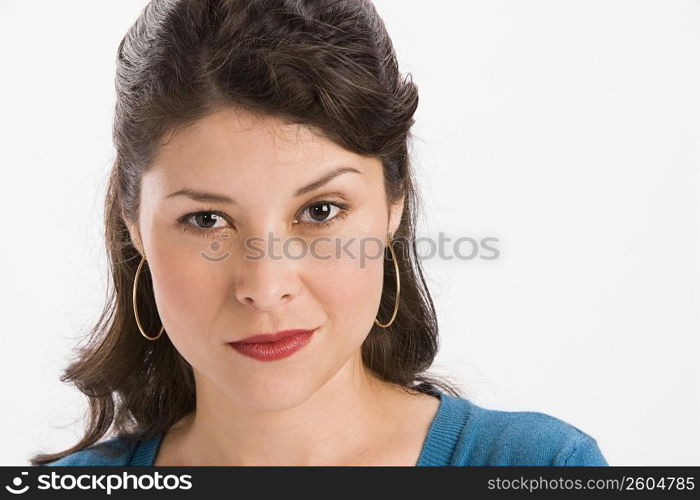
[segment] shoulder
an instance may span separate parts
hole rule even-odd
[[[132,442],[120,437],[114,437],[105,441],[101,442],[79,451],[72,453],[52,462],[43,465],[47,466],[123,466],[128,465],[136,445]]]
[[[512,465],[535,466],[578,465],[603,466],[608,465],[599,448],[595,439],[580,429],[560,419],[545,413],[532,411],[510,411],[498,410],[481,407],[466,399],[453,397],[454,402],[468,415],[458,440],[453,459],[460,465]]]

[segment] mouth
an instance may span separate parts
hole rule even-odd
[[[262,361],[270,361],[285,358],[292,355],[309,343],[313,334],[318,328],[311,330],[288,330],[271,334],[264,334],[248,337],[240,341],[230,342],[229,345],[238,352],[249,357]]]

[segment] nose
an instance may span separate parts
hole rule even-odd
[[[235,284],[235,293],[238,301],[247,306],[254,307],[260,310],[269,311],[274,310],[289,303],[298,295],[300,287],[297,265],[298,263],[282,255],[269,256],[266,252],[265,255],[245,256],[241,257],[239,270]]]

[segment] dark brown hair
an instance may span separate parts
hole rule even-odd
[[[165,335],[153,343],[141,337],[133,315],[131,293],[136,269],[141,257],[131,241],[125,222],[138,219],[140,181],[166,135],[223,108],[235,108],[308,126],[349,151],[382,160],[388,204],[405,197],[404,213],[394,238],[406,244],[397,253],[401,285],[398,314],[389,329],[373,326],[361,348],[363,362],[378,378],[408,389],[418,387],[423,393],[430,383],[453,395],[461,395],[456,385],[426,373],[438,352],[438,319],[416,253],[415,224],[419,201],[407,150],[419,94],[412,80],[401,76],[393,46],[384,24],[370,0],[153,0],[146,6],[119,45],[116,62],[116,101],[113,132],[117,155],[108,181],[105,205],[105,238],[111,273],[104,311],[60,379],[73,384],[89,398],[89,423],[79,443],[59,453],[32,456],[31,465],[45,464],[93,445],[111,430],[126,440],[146,439],[161,433],[195,409],[195,388],[192,368]],[[137,300],[142,323],[151,336],[161,329],[148,272],[141,273]],[[393,312],[396,276],[388,249],[384,269],[384,286],[378,318],[386,322]]]

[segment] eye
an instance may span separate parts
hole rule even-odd
[[[207,210],[188,214],[180,218],[179,222],[182,226],[184,230],[192,232],[196,234],[205,236],[215,234],[227,229],[231,228],[225,216],[219,212],[212,210]]]
[[[320,230],[347,216],[349,212],[349,207],[347,203],[337,201],[321,200],[308,205],[299,213],[305,217],[298,217],[297,222],[313,229]],[[205,237],[219,234],[233,228],[224,214],[212,209],[188,214],[180,218],[178,222],[184,230]],[[304,216],[308,213],[308,218]]]
[[[301,218],[301,223],[314,229],[319,229],[327,227],[339,220],[348,215],[348,210],[349,206],[345,203],[341,202],[332,202],[327,199],[312,203],[303,209],[302,214],[309,213],[309,219]]]

